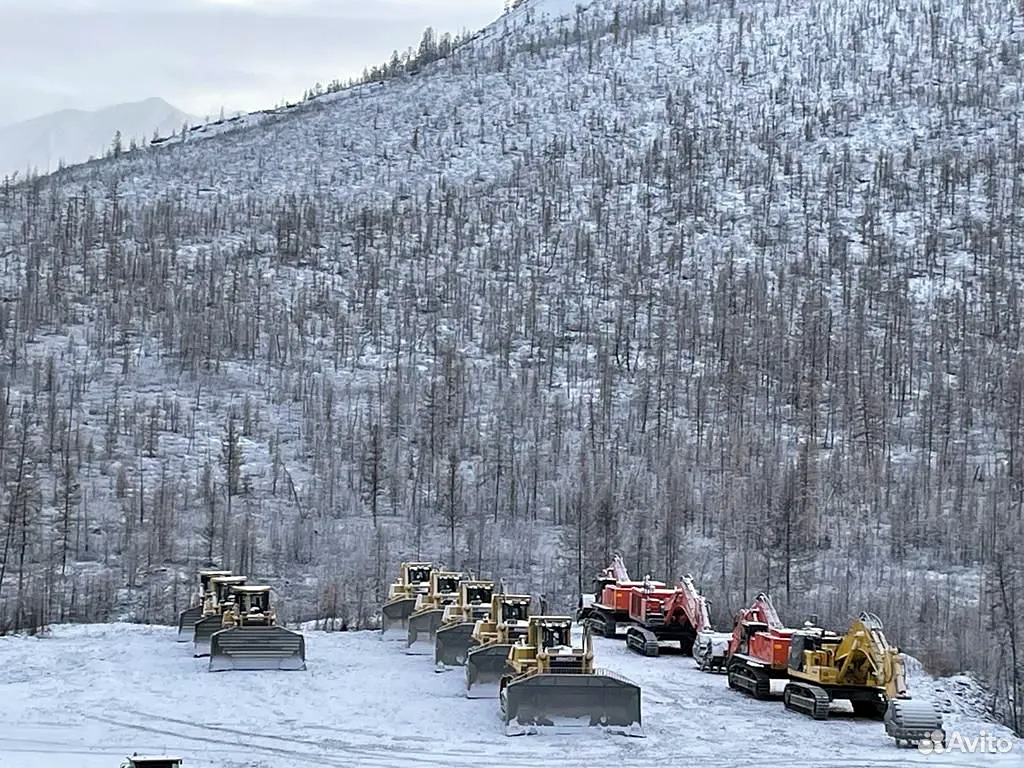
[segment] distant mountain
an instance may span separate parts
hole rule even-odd
[[[63,110],[6,126],[0,127],[0,176],[35,168],[41,173],[57,170],[62,159],[68,165],[86,161],[91,156],[101,155],[110,147],[114,133],[120,129],[126,149],[133,137],[141,142],[149,140],[155,130],[165,135],[180,128],[184,122],[194,123],[199,120],[159,98],[151,98],[139,102],[120,104],[95,111]]]

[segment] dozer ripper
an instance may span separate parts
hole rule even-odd
[[[271,603],[271,587],[261,585],[232,586],[232,599],[222,617],[222,628],[211,636],[209,671],[237,670],[305,670],[305,637],[300,633],[291,631],[277,625],[276,612]]]
[[[701,669],[709,669],[724,666],[729,634],[712,631],[707,600],[696,588],[690,575],[682,576],[675,590],[652,587],[647,579],[643,586],[632,588],[629,604],[629,618],[632,623],[626,631],[627,648],[647,656],[659,656],[663,642],[677,643],[681,652],[686,655],[692,655]]]
[[[474,641],[472,636],[476,621],[487,616],[494,591],[493,581],[473,580],[460,581],[457,601],[444,607],[440,625],[435,633],[435,663],[441,668],[452,666],[463,666],[466,662],[467,653]]]
[[[768,595],[761,592],[749,608],[739,614],[727,649],[726,668],[729,687],[744,692],[758,699],[767,699],[773,696],[771,685],[773,680],[786,679],[789,648],[794,629],[784,627],[781,620]]]
[[[203,617],[205,599],[211,588],[210,584],[212,577],[233,575],[231,571],[217,570],[201,570],[198,574],[198,591],[193,597],[190,607],[179,613],[177,642],[187,642],[194,639],[194,628],[197,621]]]
[[[527,633],[531,600],[530,595],[493,594],[487,617],[474,623],[472,638],[476,645],[469,648],[465,665],[466,675],[466,698],[494,698],[498,696],[498,685],[502,677],[509,672],[508,659],[512,645]]]
[[[942,733],[942,716],[930,702],[912,700],[908,694],[902,658],[897,648],[890,645],[884,634],[881,621],[873,614],[861,613],[844,635],[815,628],[796,631],[792,637],[788,657],[788,673],[790,680],[783,691],[785,708],[807,714],[818,720],[828,719],[832,700],[848,700],[852,706],[855,715],[883,720],[887,734],[896,740],[897,745],[915,744],[924,739],[934,739],[935,732]]]
[[[634,588],[644,588],[646,582],[630,580],[628,571],[620,555],[613,556],[612,564],[603,571],[601,575],[594,579],[594,595],[593,602],[581,606],[577,615],[577,620],[596,634],[608,637],[619,637],[628,630],[628,626],[632,624],[630,617],[630,603]],[[648,580],[645,586],[649,589],[662,589],[666,586],[664,582]]]
[[[406,636],[409,615],[414,611],[418,595],[424,594],[429,590],[431,575],[435,569],[431,562],[403,562],[400,567],[399,578],[389,586],[388,597],[382,608],[381,631],[382,638],[394,635]]]
[[[572,618],[567,616],[531,616],[528,622],[526,635],[511,646],[508,658],[510,672],[501,678],[499,699],[506,735],[519,735],[535,732],[540,728],[574,726],[599,726],[628,735],[642,736],[641,713],[641,690],[635,683],[606,671],[596,670],[593,665],[593,644],[590,630],[584,626],[583,647],[574,647],[571,638]]]
[[[433,571],[431,575],[427,592],[417,596],[415,610],[408,616],[407,644],[406,653],[413,655],[423,655],[433,652],[434,637],[443,617],[445,606],[452,604],[458,599],[459,583],[467,578],[463,573],[451,571]]]
[[[227,610],[231,596],[232,588],[246,584],[247,576],[233,575],[211,577],[209,589],[204,600],[202,617],[195,623],[193,637],[193,657],[204,657],[209,655],[210,649],[210,639],[214,633],[223,628],[222,614]]]

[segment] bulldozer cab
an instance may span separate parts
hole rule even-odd
[[[540,626],[541,636],[539,646],[540,649],[549,649],[559,647],[571,647],[570,625],[568,622],[564,624],[548,624]]]
[[[434,569],[432,563],[407,563],[403,565],[403,580],[406,585],[411,586],[424,586],[429,585],[431,576]]]
[[[530,598],[505,598],[501,603],[500,614],[502,623],[508,624],[512,623],[528,621],[528,614],[530,602]]]
[[[233,572],[221,570],[203,570],[199,572],[200,592],[203,596],[211,590],[211,582],[214,577],[224,577],[231,576]]]
[[[231,595],[234,599],[235,608],[241,615],[256,614],[266,614],[271,611],[270,597],[271,587],[261,585],[240,585],[232,588]]]
[[[433,593],[439,597],[449,597],[454,598],[457,594],[459,590],[459,583],[463,577],[461,573],[447,572],[436,572],[432,575],[433,585]]]
[[[491,598],[494,590],[494,586],[492,582],[463,582],[461,586],[462,592],[462,604],[468,606],[474,606],[485,605],[491,602]]]
[[[214,612],[228,600],[234,587],[244,585],[247,580],[246,576],[235,576],[219,576],[211,577],[210,584],[210,589],[207,594],[208,608],[209,612]]]

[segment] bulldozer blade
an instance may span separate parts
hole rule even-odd
[[[197,621],[202,617],[203,611],[202,605],[196,605],[182,611],[179,615],[177,642],[187,642],[194,639],[194,628]]]
[[[440,624],[443,613],[443,608],[427,610],[411,615],[408,620],[407,643],[406,653],[412,655],[426,655],[431,653],[433,648],[435,635]]]
[[[931,702],[899,698],[891,700],[883,717],[886,734],[895,739],[898,744],[905,741],[911,745],[924,740],[929,740],[935,743],[945,744],[942,716]]]
[[[202,657],[209,656],[212,635],[222,629],[222,617],[219,615],[210,615],[200,619],[195,623],[193,639],[194,646],[193,657]]]
[[[435,635],[435,663],[448,667],[465,665],[469,649],[478,643],[471,637],[476,622],[467,621],[439,627]]]
[[[503,676],[512,672],[507,662],[511,644],[492,644],[469,649],[465,666],[466,672],[466,697],[471,699],[480,698],[499,698],[499,682]]]
[[[407,635],[408,619],[414,609],[416,600],[412,597],[395,600],[384,604],[382,608],[381,635],[383,639],[403,638]]]
[[[607,672],[592,674],[546,673],[531,675],[509,682],[500,694],[502,715],[505,722],[507,735],[517,735],[550,728],[559,730],[585,726],[599,726],[628,736],[643,736],[641,720],[641,692],[639,686],[625,679]]]
[[[211,637],[209,671],[242,670],[284,670],[301,671],[306,669],[305,656],[305,639],[303,635],[277,626],[251,626],[229,628],[217,632]]]

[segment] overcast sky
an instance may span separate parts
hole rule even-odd
[[[359,74],[365,66],[385,61],[393,50],[417,45],[425,27],[431,26],[439,33],[481,28],[500,14],[504,0],[162,0],[0,0],[0,125],[65,108],[92,109],[157,96],[196,116],[215,115],[221,106],[249,111],[299,97],[318,80],[323,84]]]

